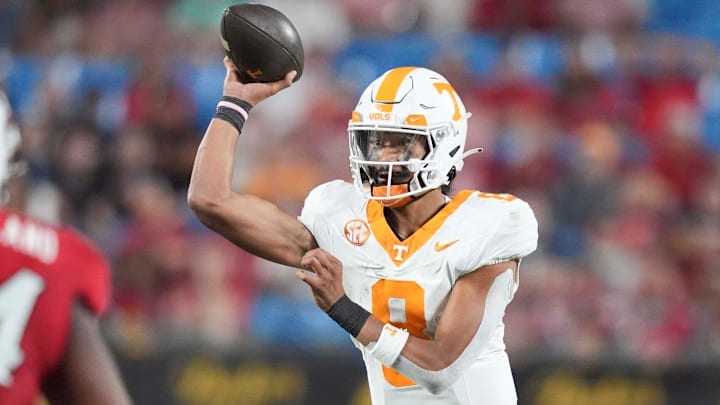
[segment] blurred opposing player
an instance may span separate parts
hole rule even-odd
[[[42,393],[51,404],[129,404],[130,400],[120,379],[111,356],[101,336],[96,319],[107,307],[109,294],[109,268],[105,259],[97,249],[75,232],[43,223],[0,204],[0,404],[24,405],[37,403]],[[14,171],[13,157],[20,142],[20,131],[10,122],[10,109],[4,94],[0,94],[0,189],[7,198],[4,188]]]
[[[440,74],[424,68],[407,67],[392,69],[371,83],[361,96],[349,122],[350,160],[355,185],[336,180],[319,186],[310,193],[298,220],[256,196],[234,193],[230,188],[235,143],[251,106],[291,84],[292,72],[283,82],[241,85],[231,64],[227,63],[223,98],[199,148],[189,190],[189,204],[204,223],[250,253],[287,265],[310,271],[297,271],[297,276],[311,287],[316,304],[352,336],[365,361],[373,404],[439,404],[513,404],[518,401],[504,342],[503,312],[517,290],[520,260],[537,248],[537,223],[530,207],[516,196],[465,190],[452,197],[442,193],[462,167],[464,157],[480,149],[464,150],[469,115],[455,90]]]

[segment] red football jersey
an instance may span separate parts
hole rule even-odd
[[[108,305],[110,289],[110,273],[107,261],[98,249],[78,233],[66,228],[55,227],[16,212],[0,208],[0,404],[33,404],[38,398],[43,378],[55,369],[61,360],[68,340],[73,305],[78,300],[96,315],[102,314]]]

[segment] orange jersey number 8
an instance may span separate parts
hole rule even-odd
[[[385,323],[389,323],[399,328],[405,329],[413,336],[424,339],[429,339],[423,332],[427,325],[425,315],[425,297],[424,290],[420,285],[413,281],[390,280],[382,279],[375,283],[372,288],[372,314]],[[401,387],[415,385],[413,381],[393,369],[383,365],[383,373],[387,382],[396,387]]]

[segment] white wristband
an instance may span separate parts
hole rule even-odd
[[[392,366],[400,355],[409,337],[407,330],[398,328],[390,324],[385,324],[383,328],[380,336],[377,342],[369,344],[368,347],[371,354],[385,365],[388,366]]]

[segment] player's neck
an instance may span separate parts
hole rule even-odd
[[[431,218],[446,205],[446,198],[439,189],[432,190],[402,207],[396,208],[385,208],[384,212],[386,220],[389,225],[400,239],[405,239],[411,235]]]

